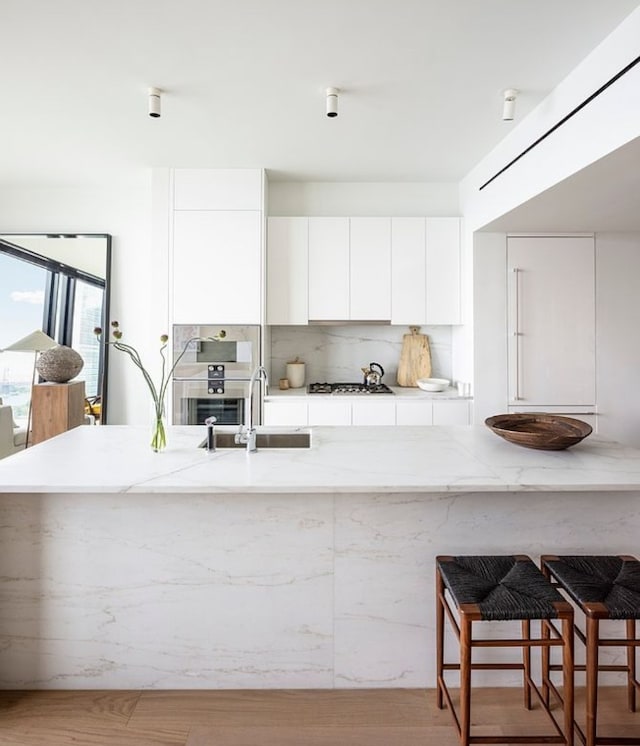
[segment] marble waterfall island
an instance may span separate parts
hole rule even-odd
[[[640,451],[592,436],[568,451],[540,452],[508,444],[483,427],[313,428],[310,449],[207,452],[196,447],[204,438],[204,428],[172,428],[165,453],[151,453],[147,428],[80,427],[0,462],[0,489],[2,503],[0,588],[2,595],[0,677],[3,688],[106,688],[415,687],[434,686],[433,565],[437,553],[505,553],[509,552],[636,553],[640,526]],[[519,678],[505,673],[486,675],[487,684],[515,683]]]

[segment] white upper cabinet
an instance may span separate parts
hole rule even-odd
[[[391,324],[408,325],[424,323],[426,312],[426,286],[425,282],[426,272],[426,218],[391,218],[392,269],[391,282]]]
[[[175,169],[174,174],[174,210],[263,210],[263,173],[261,169]]]
[[[366,218],[350,218],[350,297],[349,320],[390,320],[391,316],[391,218]]]
[[[309,320],[342,320],[350,318],[350,301],[349,218],[317,217],[310,217],[308,225],[309,233]]]
[[[267,303],[266,320],[269,325],[300,325],[307,324],[309,317],[308,282],[308,219],[304,217],[273,217],[268,219],[267,230],[267,281],[266,285]]]
[[[461,301],[461,219],[452,217],[450,218],[426,218],[426,323],[431,325],[446,324],[458,324],[462,323]]]
[[[392,282],[391,319],[393,324],[411,325],[415,324],[448,325],[462,323],[461,302],[461,218],[392,218]]]
[[[535,405],[543,407],[557,405],[574,405],[587,406],[595,404],[595,252],[593,236],[510,236],[507,240],[509,405]]]
[[[258,211],[190,210],[174,212],[172,280],[173,323],[194,324],[220,323],[249,324],[261,324],[262,292],[261,231],[262,217]]]

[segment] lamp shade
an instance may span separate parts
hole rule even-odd
[[[55,347],[58,343],[53,339],[40,330],[36,330],[26,336],[5,348],[1,351],[28,351],[35,352],[47,350]]]

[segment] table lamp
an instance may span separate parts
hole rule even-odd
[[[3,349],[2,351],[22,351],[34,353],[34,359],[31,386],[34,384],[36,372],[36,365],[38,353],[55,347],[59,343],[40,330],[36,330],[31,333]],[[32,396],[30,391],[30,393],[25,450],[28,446],[31,423],[31,406]]]

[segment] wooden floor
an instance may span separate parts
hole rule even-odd
[[[105,744],[117,746],[334,746],[455,746],[457,741],[449,712],[437,710],[433,690],[386,690],[156,691],[86,691],[0,692],[0,744],[14,746],[95,746]],[[490,735],[549,732],[547,720],[539,709],[527,713],[522,707],[520,689],[476,689],[473,694],[473,723],[481,729],[475,732]],[[621,688],[602,689],[600,721],[607,735],[640,737],[640,713],[627,713],[625,696]],[[578,690],[578,708],[581,713],[582,699]]]

